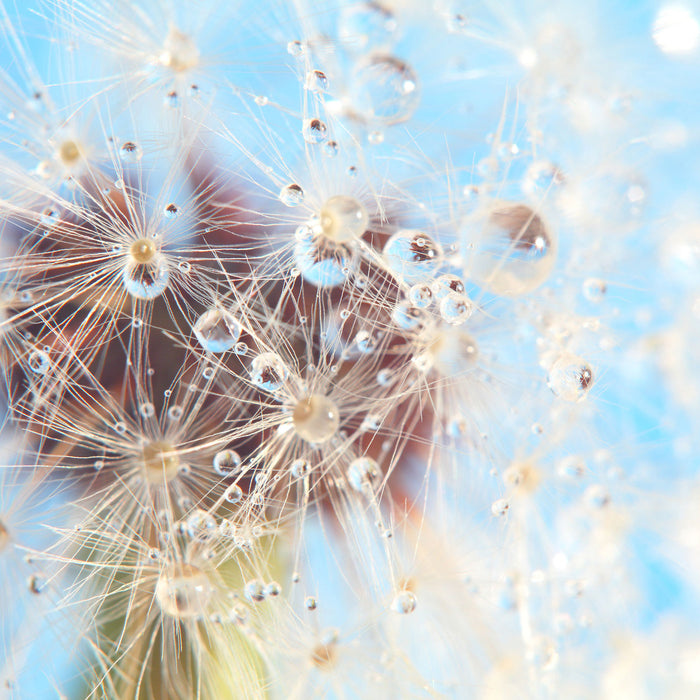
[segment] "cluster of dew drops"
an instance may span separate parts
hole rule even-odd
[[[561,184],[563,176],[551,162],[533,161],[525,170],[520,198],[495,196],[490,188],[494,157],[511,162],[520,152],[514,144],[498,145],[469,175],[485,185],[466,184],[457,198],[467,213],[461,221],[439,209],[429,227],[414,195],[392,210],[387,202],[399,199],[399,187],[385,203],[377,193],[391,186],[363,170],[357,151],[385,148],[411,124],[430,85],[389,48],[398,21],[389,10],[374,2],[358,4],[355,14],[346,13],[337,56],[331,61],[324,40],[289,41],[286,50],[300,76],[308,105],[297,121],[299,152],[318,173],[305,184],[280,177],[257,193],[251,176],[251,201],[266,201],[277,221],[261,241],[237,237],[235,222],[200,221],[186,201],[163,201],[155,236],[147,228],[105,238],[116,284],[100,279],[121,302],[113,304],[114,329],[99,305],[112,303],[107,294],[87,302],[47,266],[44,292],[21,300],[22,288],[6,305],[23,307],[11,320],[26,328],[48,317],[60,325],[62,299],[99,319],[95,343],[103,343],[102,371],[118,361],[117,328],[123,316],[130,320],[124,385],[131,383],[135,368],[147,369],[139,391],[122,391],[138,397],[135,416],[125,406],[112,425],[111,443],[124,452],[112,466],[108,454],[92,455],[95,475],[87,490],[109,478],[136,479],[157,502],[161,543],[147,542],[147,558],[158,573],[153,594],[163,614],[184,621],[222,614],[218,601],[223,583],[211,572],[230,551],[251,551],[256,538],[270,537],[275,528],[266,524],[268,501],[281,523],[286,492],[300,492],[300,500],[288,498],[292,510],[311,497],[320,509],[333,512],[333,489],[363,500],[385,539],[389,539],[387,491],[403,469],[402,450],[427,458],[401,431],[417,429],[405,416],[423,411],[432,425],[430,440],[460,440],[461,423],[452,409],[481,363],[480,330],[496,312],[512,318],[512,306],[544,287],[558,265],[558,234],[535,202]],[[45,181],[56,167],[65,168],[73,195],[67,212],[65,191],[36,215],[35,229],[59,242],[21,252],[23,262],[53,256],[58,270],[73,251],[61,247],[62,226],[67,241],[101,231],[104,216],[126,217],[120,200],[138,199],[133,173],[147,170],[148,145],[109,137],[119,163],[118,178],[107,187],[93,171],[73,169],[86,150],[73,140],[61,143],[56,161],[36,168]],[[81,362],[96,383],[101,381],[92,339],[66,353],[57,342],[42,344],[28,329],[17,340],[28,399],[21,401],[24,416],[44,427],[51,446],[51,410],[40,403],[70,403],[77,390],[56,393],[60,374],[63,386],[86,381],[76,368]],[[558,336],[540,338],[541,383],[563,402],[583,402],[594,385],[594,368]],[[187,37],[171,28],[159,68],[185,75],[199,59]],[[207,245],[168,243],[167,234],[189,221],[203,238],[219,225],[219,257],[202,266]],[[211,405],[213,420],[189,423],[189,431],[212,430],[216,449],[205,464],[177,429],[193,412],[205,417]],[[259,574],[243,582],[242,595],[251,605],[279,597],[283,587]],[[178,347],[184,354],[182,376],[165,390],[162,402],[149,397],[148,382],[177,371],[164,345]],[[399,584],[388,606],[400,614],[416,609],[417,595]],[[607,290],[603,280],[589,279],[582,290],[591,304],[601,301]],[[184,110],[188,103],[169,85],[165,102],[167,110]],[[81,197],[102,211],[80,221]],[[383,39],[376,51],[362,28],[369,23]],[[174,324],[163,320],[163,309],[185,308]],[[275,110],[269,99],[255,95],[255,109]],[[319,605],[315,595],[306,595],[303,605],[311,612]],[[196,84],[190,83],[187,100],[200,99]],[[87,269],[92,242],[82,244]],[[244,613],[236,606],[225,614],[237,619]],[[29,586],[37,593],[42,587],[34,575]],[[508,505],[498,502],[492,512],[505,513]],[[175,507],[162,494],[177,495]],[[90,187],[103,184],[101,196]],[[74,316],[65,312],[67,329]],[[207,484],[195,484],[204,473]]]

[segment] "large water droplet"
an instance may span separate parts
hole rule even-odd
[[[441,252],[440,246],[426,234],[417,230],[405,229],[393,234],[384,246],[383,253],[388,266],[401,279],[409,283],[417,283],[431,278],[440,264]]]
[[[490,212],[480,236],[474,256],[469,260],[473,263],[468,270],[478,283],[498,295],[513,296],[528,293],[542,284],[550,275],[556,256],[556,243],[553,233],[538,214],[527,205],[514,203],[502,203],[494,206]]]
[[[369,457],[361,457],[352,461],[349,466],[347,477],[349,483],[354,490],[360,493],[366,493],[371,492],[380,475],[379,467],[376,461]]]
[[[416,110],[420,99],[417,76],[411,67],[403,61],[388,54],[375,53],[360,61],[353,72],[351,96],[351,110],[365,121],[389,125],[397,124],[408,120]]]
[[[593,370],[584,360],[570,353],[564,353],[551,365],[548,375],[548,385],[555,395],[569,402],[578,402],[584,399],[592,387],[594,382]]]
[[[344,283],[347,278],[347,271],[350,267],[351,263],[349,252],[344,246],[335,244],[322,235],[316,235],[313,228],[309,226],[303,226],[297,229],[296,237],[297,241],[294,252],[296,265],[306,281],[318,287],[325,288],[335,287]]]
[[[132,257],[125,265],[122,275],[122,279],[124,287],[128,293],[139,299],[150,300],[160,296],[168,286],[169,274],[165,260],[160,254],[155,254],[146,262],[140,262]]]
[[[265,352],[255,357],[252,362],[250,371],[251,381],[259,388],[265,391],[274,392],[281,388],[289,373],[287,368],[281,357],[277,353],[269,352]]]
[[[318,118],[312,118],[304,120],[302,131],[303,136],[305,141],[310,144],[318,144],[328,140],[328,130],[326,124]]]
[[[293,183],[282,188],[279,195],[280,201],[289,207],[294,207],[303,203],[304,199],[304,192],[300,185]]]
[[[193,326],[193,331],[203,349],[213,353],[221,353],[231,350],[237,343],[241,333],[241,327],[231,313],[221,308],[211,308],[201,315]]]
[[[141,147],[136,143],[132,141],[125,141],[120,148],[120,157],[124,162],[131,163],[139,161],[142,157],[143,153]]]

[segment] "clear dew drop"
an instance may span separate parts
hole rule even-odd
[[[177,563],[161,573],[155,588],[155,598],[163,613],[179,619],[196,619],[201,617],[205,614],[214,592],[213,588],[207,576],[199,567],[186,563]]]
[[[506,515],[510,507],[509,501],[506,499],[498,499],[492,503],[491,508],[491,512],[494,517],[502,517]]]
[[[305,45],[300,41],[298,40],[288,41],[287,50],[288,54],[296,58],[302,56],[305,52]]]
[[[251,364],[250,375],[252,383],[261,390],[272,392],[278,391],[283,385],[287,378],[289,373],[287,367],[282,359],[277,353],[271,352],[266,352],[259,355],[254,358]]]
[[[224,497],[226,501],[232,504],[236,504],[240,503],[243,499],[243,492],[240,486],[236,484],[234,484],[226,488],[224,493]]]
[[[339,151],[339,146],[336,140],[328,140],[323,146],[323,152],[326,157],[333,158],[337,156]]]
[[[29,355],[27,363],[30,370],[35,373],[42,375],[46,373],[50,366],[50,360],[48,354],[40,350],[34,350]]]
[[[308,611],[313,611],[317,609],[317,599],[313,596],[308,596],[305,598],[304,605]]]
[[[420,99],[417,75],[407,63],[391,55],[379,52],[371,54],[358,62],[353,72],[351,98],[353,112],[365,121],[385,125],[394,125],[407,121],[417,109]]]
[[[188,517],[185,524],[185,531],[190,538],[198,540],[204,540],[208,539],[216,533],[217,529],[216,518],[204,509],[195,509]]]
[[[443,320],[452,325],[461,325],[471,316],[474,310],[474,304],[466,295],[455,292],[450,292],[440,301],[440,314]]]
[[[371,493],[380,476],[379,466],[375,460],[365,456],[354,459],[350,464],[348,468],[347,478],[350,485],[357,493]]]
[[[357,349],[361,354],[368,355],[374,352],[378,344],[376,336],[366,330],[359,330],[355,336],[354,343]]]
[[[132,141],[125,141],[120,148],[120,159],[126,163],[134,163],[141,160],[143,153],[141,147],[136,143]]]
[[[489,213],[478,241],[476,252],[470,259],[469,271],[478,283],[493,293],[504,296],[515,296],[529,293],[545,282],[551,273],[556,258],[556,242],[552,231],[535,211],[527,205],[515,203],[502,203],[494,206]]]
[[[167,289],[169,280],[169,272],[164,259],[158,253],[146,262],[130,259],[123,268],[122,279],[125,290],[134,297],[143,300],[150,300],[159,296]]]
[[[561,184],[563,180],[563,176],[560,170],[551,162],[544,160],[537,160],[529,165],[523,178],[521,185],[523,192],[533,198],[540,198],[548,192],[551,187]]]
[[[465,285],[461,278],[452,274],[443,274],[436,278],[432,285],[432,291],[438,303],[448,295],[452,293],[461,294],[465,294]]]
[[[180,214],[180,208],[174,203],[170,203],[165,206],[163,211],[165,218],[169,219],[173,219],[177,218]]]
[[[392,312],[392,319],[398,328],[404,330],[412,330],[418,328],[422,320],[421,310],[417,307],[413,306],[408,300],[402,300],[396,304]]]
[[[338,406],[329,397],[319,394],[313,394],[298,402],[293,410],[292,419],[295,432],[302,439],[312,444],[320,444],[326,442],[337,433],[340,421]]]
[[[297,229],[296,236],[297,241],[294,251],[296,267],[307,282],[319,288],[331,288],[343,284],[347,278],[347,271],[352,268],[352,261],[349,256],[349,252],[344,246],[335,244],[323,236],[316,236],[311,226],[302,226]]]
[[[201,315],[193,326],[193,331],[199,343],[206,352],[221,353],[231,350],[237,343],[241,333],[240,326],[232,314],[224,309],[214,307],[208,310]]]
[[[324,122],[317,118],[313,118],[309,119],[305,119],[303,123],[302,134],[305,141],[310,144],[318,144],[327,141],[328,137],[328,128]]]
[[[247,599],[252,602],[262,602],[265,598],[265,586],[260,580],[253,580],[246,583],[244,587],[244,594]]]
[[[594,382],[594,376],[592,368],[581,358],[570,353],[563,353],[551,366],[548,375],[547,382],[549,387],[556,396],[568,402],[579,402],[586,398]]]
[[[242,459],[240,455],[237,451],[230,449],[226,449],[217,453],[213,459],[213,467],[217,474],[226,477],[234,476],[240,472],[242,463]]]
[[[275,581],[270,581],[272,582],[267,583],[264,589],[264,593],[266,597],[270,598],[270,597],[274,598],[279,596],[282,591],[281,587],[279,583]]]
[[[401,590],[394,598],[391,604],[392,610],[400,614],[408,614],[414,611],[417,604],[417,600],[415,595],[412,591],[406,590]]]
[[[582,289],[584,297],[589,301],[593,303],[599,303],[603,301],[607,293],[607,285],[604,280],[597,278],[589,278],[584,281]]]
[[[302,458],[296,458],[292,463],[290,467],[290,472],[293,478],[298,479],[303,478],[309,474],[311,470],[311,466],[309,462]]]
[[[429,284],[420,283],[412,286],[409,291],[408,298],[413,306],[420,309],[424,309],[429,307],[433,300],[433,293]]]
[[[320,212],[319,218],[322,234],[327,238],[337,243],[343,243],[361,237],[367,229],[369,218],[368,212],[362,203],[353,197],[342,195],[336,195],[326,200]]]
[[[289,207],[293,207],[298,206],[303,203],[305,197],[304,192],[301,186],[295,183],[292,183],[282,188],[279,195],[279,198],[282,203]]]
[[[397,27],[397,22],[393,13],[380,2],[372,0],[366,2],[354,3],[345,6],[341,11],[338,23],[338,36],[346,50],[359,52],[387,48],[390,44]]]
[[[305,88],[310,91],[316,93],[325,92],[328,88],[328,79],[325,73],[319,70],[312,70],[307,72],[305,80]]]
[[[410,283],[418,283],[431,279],[440,263],[442,255],[441,247],[426,234],[420,231],[408,229],[399,231],[391,236],[384,246],[383,254],[389,268],[401,279]]]
[[[145,402],[140,404],[139,408],[139,412],[143,418],[148,418],[154,416],[155,412],[155,408],[152,402]]]
[[[183,414],[183,409],[180,405],[175,405],[168,408],[167,414],[168,418],[172,421],[176,421],[180,420]]]
[[[41,225],[47,229],[52,229],[57,226],[60,222],[60,211],[53,207],[46,207],[41,213],[40,217],[40,221]]]

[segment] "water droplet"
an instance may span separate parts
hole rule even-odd
[[[344,7],[341,11],[338,26],[338,36],[346,50],[359,52],[387,48],[390,44],[397,25],[394,14],[380,3],[374,0],[366,2],[353,3]]]
[[[177,109],[180,105],[180,101],[178,92],[174,90],[171,90],[166,93],[164,100],[164,106],[170,109]]]
[[[289,55],[296,57],[302,56],[305,52],[305,47],[303,43],[297,39],[293,41],[289,41],[287,45],[287,51]]]
[[[411,287],[408,294],[408,298],[413,306],[420,309],[428,308],[432,302],[433,298],[433,294],[430,286],[422,282]]]
[[[497,517],[501,517],[506,515],[509,509],[510,505],[508,499],[498,499],[492,503],[491,508],[491,514]]]
[[[167,412],[168,418],[173,421],[177,421],[180,420],[183,414],[183,408],[178,405],[174,405],[169,408]]]
[[[358,350],[361,354],[370,354],[377,348],[377,339],[371,332],[364,330],[357,331],[354,342]]]
[[[396,595],[391,604],[391,609],[400,614],[407,614],[412,612],[415,610],[417,603],[416,597],[413,592],[406,590],[402,590]]]
[[[33,350],[28,357],[28,366],[31,371],[37,374],[45,374],[48,370],[50,366],[50,360],[48,354],[40,350]]]
[[[607,292],[607,285],[604,280],[597,278],[589,278],[583,282],[583,293],[585,298],[589,301],[595,303],[599,303],[603,301]]]
[[[507,296],[521,295],[532,291],[544,283],[551,273],[556,258],[556,244],[553,234],[539,215],[526,204],[501,203],[493,207],[482,232],[469,271],[479,284],[496,294]]]
[[[306,89],[316,93],[327,91],[328,85],[328,79],[325,73],[319,70],[313,70],[306,73],[305,86]]]
[[[296,479],[300,479],[308,475],[311,470],[311,466],[307,460],[300,458],[293,460],[290,469],[291,475]]]
[[[311,596],[307,596],[305,599],[304,604],[307,610],[312,611],[316,610],[317,608],[317,601],[315,597]]]
[[[266,597],[278,597],[281,593],[281,588],[280,584],[275,581],[270,581],[265,587],[264,593]]]
[[[459,325],[465,322],[472,314],[474,310],[474,305],[469,298],[465,295],[454,292],[451,292],[443,298],[440,304],[440,313],[443,320],[452,325]]]
[[[243,498],[243,492],[240,486],[233,484],[226,489],[224,493],[224,497],[229,503],[236,504],[241,502]]]
[[[333,140],[328,140],[323,146],[323,152],[327,157],[332,158],[337,156],[339,151],[339,147],[337,141]]]
[[[139,411],[142,417],[147,418],[154,416],[155,412],[155,408],[153,403],[148,402],[144,402],[139,406]]]
[[[200,316],[193,326],[193,331],[199,343],[205,351],[215,353],[222,353],[232,349],[236,344],[240,336],[241,330],[240,326],[231,313],[221,308],[211,308]]]
[[[48,582],[47,578],[41,573],[37,573],[30,576],[27,581],[28,587],[30,592],[36,595],[40,594],[47,588]]]
[[[50,229],[55,227],[60,221],[60,214],[59,210],[53,207],[46,207],[42,212],[40,216],[40,223],[45,227]]]
[[[563,353],[552,365],[548,374],[548,385],[555,395],[569,402],[579,402],[585,398],[593,385],[594,377],[592,368],[582,359],[570,353]]]
[[[319,218],[321,230],[324,236],[337,243],[343,243],[362,236],[367,229],[369,218],[368,213],[363,204],[353,197],[342,195],[338,195],[330,198],[325,202],[321,210]]]
[[[169,219],[174,219],[178,217],[180,213],[179,207],[174,203],[168,203],[164,208],[164,216]]]
[[[458,276],[451,274],[442,274],[432,283],[432,290],[437,301],[440,301],[448,295],[452,293],[463,294],[465,293],[465,286],[463,282]]]
[[[523,178],[521,187],[524,193],[536,199],[540,199],[552,187],[563,183],[563,175],[559,169],[551,162],[544,160],[538,160],[530,164]]]
[[[584,501],[590,506],[597,509],[606,507],[610,504],[611,500],[608,490],[602,484],[594,484],[587,488],[584,494]]]
[[[297,229],[296,235],[297,241],[294,251],[296,265],[307,282],[321,288],[330,288],[343,284],[347,278],[346,270],[352,267],[348,249],[343,246],[335,244],[324,236],[316,235],[310,226],[302,226]]]
[[[138,162],[142,157],[143,153],[141,148],[137,143],[130,141],[125,141],[120,148],[120,157],[124,162],[131,163]]]
[[[304,120],[302,131],[303,136],[305,141],[310,144],[318,144],[328,140],[328,130],[326,124],[318,118],[312,118]]]
[[[214,591],[212,586],[206,574],[199,568],[187,563],[178,563],[171,566],[160,575],[155,590],[155,598],[164,614],[181,619],[194,619],[202,617],[205,613]]]
[[[417,283],[431,278],[440,262],[442,252],[439,246],[426,234],[417,230],[401,230],[391,236],[384,247],[383,252],[386,261],[390,269],[401,279],[410,283]]]
[[[216,533],[217,527],[216,520],[213,515],[202,509],[195,509],[188,517],[186,522],[185,529],[186,533],[192,538],[198,540],[206,540]]]
[[[392,319],[398,328],[405,330],[412,330],[417,328],[421,323],[423,318],[420,309],[414,306],[407,300],[401,300],[394,308],[392,312]]]
[[[122,279],[125,290],[134,297],[145,300],[151,300],[161,295],[168,286],[169,274],[165,261],[159,254],[155,254],[148,262],[141,262],[132,259],[128,261],[123,270]]]
[[[380,474],[379,466],[375,460],[369,457],[360,457],[353,460],[349,465],[347,477],[349,483],[354,490],[359,493],[364,493],[371,492],[379,478]]]
[[[252,602],[262,602],[265,598],[265,586],[260,580],[253,580],[245,583],[244,592],[246,598]]]
[[[339,426],[340,418],[338,407],[329,397],[319,394],[313,394],[298,402],[293,411],[292,417],[294,428],[298,436],[309,443],[318,444],[328,441],[336,432]]]
[[[230,449],[226,449],[217,453],[213,459],[213,466],[215,471],[220,475],[226,477],[234,476],[240,472],[242,463],[242,459],[238,452]]]
[[[281,189],[279,196],[280,200],[288,207],[294,207],[303,203],[304,199],[304,190],[297,184],[290,184]]]
[[[411,67],[403,61],[390,55],[382,53],[374,53],[359,61],[353,73],[351,99],[353,112],[366,121],[388,125],[392,125],[407,121],[417,109],[420,99],[417,76]]]
[[[252,383],[262,390],[272,392],[279,390],[283,385],[287,378],[289,373],[287,368],[281,357],[277,353],[271,352],[267,352],[259,355],[254,358],[251,364],[250,375]]]

